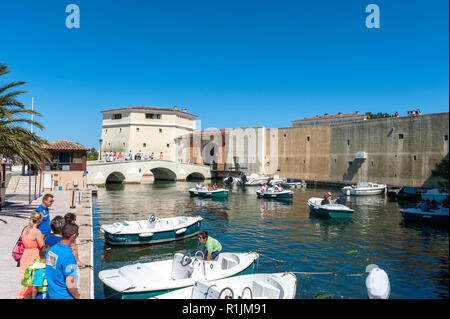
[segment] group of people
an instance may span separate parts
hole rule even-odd
[[[200,190],[207,191],[205,190],[211,191],[215,190],[219,188],[215,182],[213,185],[209,184],[207,186],[203,186],[200,182],[198,182],[195,187],[196,190]]]
[[[150,155],[147,153],[144,154],[142,151],[137,152],[133,157],[133,153],[130,149],[128,156],[124,156],[121,152],[104,152],[102,157],[102,161],[103,160],[107,162],[112,162],[124,160],[150,160],[157,159],[153,151]],[[159,159],[162,160],[163,158],[163,152],[160,152]]]
[[[332,196],[331,192],[326,192],[328,193],[325,193],[324,197],[321,203],[321,205],[334,204],[338,204],[345,205],[346,203],[346,201],[344,195],[340,194],[337,199],[332,200]]]
[[[280,183],[272,187],[268,187],[270,186],[266,183],[264,183],[261,188],[261,192],[263,193],[268,192],[282,192],[284,190]]]
[[[80,297],[77,286],[78,282],[78,267],[84,267],[83,263],[79,260],[76,240],[79,234],[79,228],[76,223],[76,214],[68,213],[64,216],[55,216],[50,222],[49,207],[54,203],[54,195],[45,193],[42,200],[42,204],[34,211],[30,213],[30,219],[28,225],[22,230],[21,237],[24,249],[19,262],[22,287],[15,299],[79,299]]]

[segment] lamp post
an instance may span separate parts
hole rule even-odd
[[[99,141],[100,146],[99,149],[99,153],[98,160],[102,159],[101,158],[101,146],[103,141],[101,138]]]

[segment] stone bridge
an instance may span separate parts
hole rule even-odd
[[[144,175],[149,173],[153,174],[155,180],[185,181],[190,178],[195,179],[211,179],[210,166],[181,163],[165,160],[132,160],[130,161],[118,161],[114,162],[96,161],[87,161],[87,184],[98,185],[104,185],[107,183],[141,183]]]

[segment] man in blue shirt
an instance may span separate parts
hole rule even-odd
[[[53,204],[54,200],[54,196],[51,194],[45,194],[42,199],[42,203],[37,209],[36,207],[36,211],[41,212],[44,218],[38,227],[38,228],[44,236],[46,236],[51,233],[50,224],[49,207]]]
[[[49,299],[81,299],[77,288],[78,277],[77,268],[77,262],[72,252],[71,244],[75,241],[78,236],[78,226],[75,224],[66,224],[62,230],[62,235],[63,237],[60,243],[58,243],[50,248],[46,255],[46,275],[48,287]]]

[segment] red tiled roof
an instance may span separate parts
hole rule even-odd
[[[118,111],[132,109],[148,110],[165,111],[171,111],[178,112],[183,114],[187,114],[192,116],[197,117],[196,115],[186,112],[182,112],[184,111],[169,108],[159,107],[138,106],[137,106],[133,106],[129,107],[126,107],[111,109],[101,111],[101,113],[106,112],[114,111]]]
[[[64,140],[56,140],[58,141],[49,142],[48,145],[44,145],[43,148],[52,151],[50,150],[79,151],[86,151],[90,150],[82,145]]]
[[[367,115],[358,113],[348,113],[346,114],[327,115],[321,116],[317,116],[309,118],[306,118],[298,120],[291,121],[291,122],[308,121],[313,120],[334,119],[345,118],[356,117],[367,118]]]

